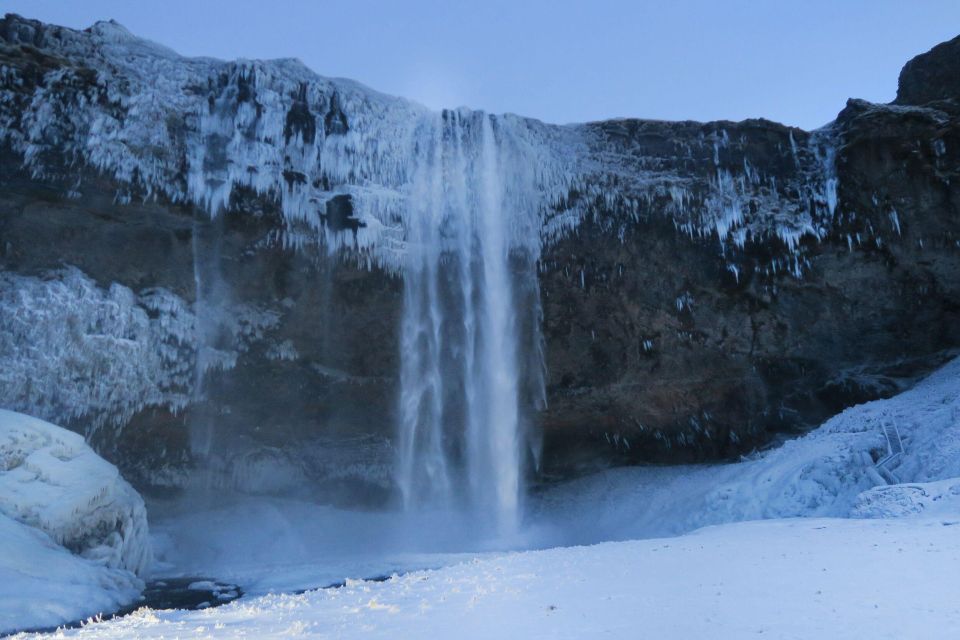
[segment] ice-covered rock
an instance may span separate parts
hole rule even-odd
[[[5,407],[65,425],[80,420],[89,434],[103,426],[121,424],[146,405],[165,405],[176,411],[186,405],[195,371],[197,321],[193,311],[182,299],[163,289],[151,289],[139,294],[115,282],[106,290],[75,268],[66,268],[38,278],[0,272],[0,393]],[[236,356],[224,353],[219,366],[228,366]]]
[[[79,435],[38,419],[6,410],[0,410],[0,514],[44,532],[55,542],[78,555],[107,567],[142,574],[149,568],[152,558],[145,505],[141,497],[120,475],[116,467],[99,457]]]
[[[0,271],[0,395],[4,406],[61,424],[84,423],[87,435],[105,426],[118,427],[146,406],[164,406],[174,413],[184,408],[189,401],[197,371],[232,368],[249,342],[260,338],[264,329],[276,322],[275,314],[262,312],[247,305],[236,304],[220,325],[229,339],[220,349],[203,344],[199,334],[203,331],[195,306],[164,288],[149,288],[138,292],[114,282],[104,289],[77,268],[68,267],[34,277]]]
[[[45,628],[79,620],[102,613],[109,613],[134,601],[143,589],[143,582],[127,570],[105,567],[100,563],[74,555],[56,543],[44,532],[0,514],[0,629],[0,634],[26,629]]]

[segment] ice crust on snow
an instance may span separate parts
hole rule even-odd
[[[80,435],[35,418],[0,409],[0,514],[44,532],[56,543],[89,560],[107,567],[142,574],[148,570],[152,561],[146,510],[142,498],[120,475],[118,469],[94,453]]]
[[[934,482],[902,484],[876,487],[859,495],[851,513],[852,517],[869,518],[891,518],[921,516],[943,516],[953,521],[951,524],[960,524],[960,478],[951,478]]]

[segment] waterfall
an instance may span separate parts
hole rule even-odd
[[[414,138],[414,169],[406,220],[406,261],[404,265],[404,307],[401,334],[398,483],[407,509],[436,509],[457,511],[475,519],[478,526],[506,535],[515,530],[520,513],[529,416],[542,399],[542,361],[529,367],[529,353],[540,354],[539,301],[535,290],[539,237],[529,219],[538,215],[524,177],[532,173],[519,165],[510,147],[509,124],[486,114],[460,110],[423,117]]]
[[[196,405],[203,399],[205,378],[207,367],[207,353],[214,339],[215,323],[211,298],[213,276],[215,272],[211,268],[218,257],[208,255],[209,247],[202,237],[203,226],[195,216],[192,227],[191,240],[195,294],[194,313],[196,320],[197,351],[195,361],[193,386],[190,400]],[[190,449],[193,456],[199,459],[205,459],[210,455],[213,441],[214,425],[208,416],[194,415],[189,422]]]
[[[204,487],[211,484],[211,460],[222,447],[222,434],[218,434],[218,415],[209,405],[208,374],[214,370],[230,368],[236,359],[230,352],[234,339],[226,323],[229,304],[229,289],[221,271],[221,254],[224,222],[222,214],[202,218],[199,212],[193,223],[191,239],[195,293],[194,307],[196,350],[191,400],[193,406],[188,419],[190,451],[197,465],[194,471],[194,480]]]

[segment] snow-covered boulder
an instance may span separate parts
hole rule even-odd
[[[121,476],[114,466],[97,455],[79,435],[41,420],[10,411],[0,410],[0,514],[46,533],[54,542],[79,555],[109,568],[126,570],[136,574],[145,573],[152,561],[145,505],[141,497]]]
[[[109,613],[136,600],[143,588],[143,582],[127,570],[106,567],[99,563],[74,555],[53,541],[46,533],[0,514],[0,635],[18,630],[50,627],[86,618],[101,613]]]

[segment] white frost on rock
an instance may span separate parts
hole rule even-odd
[[[278,314],[238,303],[221,312],[224,328],[232,338],[233,349],[213,349],[200,344],[196,312],[187,302],[164,288],[150,288],[139,293],[115,283],[104,289],[76,268],[66,268],[37,278],[0,271],[0,405],[64,425],[83,420],[89,433],[105,426],[120,427],[145,406],[162,406],[175,413],[185,407],[192,396],[199,357],[201,369],[230,369],[251,343],[264,339],[265,331],[279,322]]]
[[[239,187],[277,199],[284,217],[272,240],[288,248],[322,244],[330,252],[349,249],[360,261],[399,270],[418,145],[426,142],[417,136],[436,115],[418,104],[379,93],[350,80],[320,77],[295,59],[230,61],[181,57],[167,49],[135,37],[115,23],[100,22],[84,32],[23,21],[6,35],[8,41],[29,43],[63,59],[32,86],[11,66],[0,67],[0,140],[22,154],[25,166],[36,176],[56,173],[56,157],[82,162],[116,178],[122,186],[119,201],[163,195],[175,202],[190,202],[215,215],[227,207]],[[571,178],[558,148],[566,149],[577,133],[513,115],[497,116],[499,142],[535,175],[541,189],[535,194],[516,194],[517,208],[540,210],[563,193]],[[327,221],[329,202],[344,194],[352,197],[351,229]]]
[[[99,457],[79,435],[38,419],[10,411],[0,409],[0,514],[44,532],[57,543],[85,558],[108,567],[142,574],[148,570],[152,561],[146,511],[142,498],[120,475],[116,467]]]
[[[139,295],[117,283],[104,290],[77,269],[70,268],[39,278],[0,272],[0,405],[63,424],[83,418],[92,431],[106,424],[123,424],[137,411],[148,405],[164,405],[175,411],[187,405],[194,374],[195,317],[181,298],[158,288]]]
[[[12,43],[23,42],[61,60],[37,79],[15,66],[0,65],[0,140],[19,152],[33,175],[57,174],[57,157],[71,164],[80,161],[118,180],[118,202],[157,197],[196,204],[216,216],[241,188],[275,199],[283,216],[268,242],[288,248],[318,247],[348,255],[361,264],[399,270],[415,224],[413,206],[418,153],[430,142],[423,134],[438,115],[408,100],[384,95],[352,81],[319,76],[294,59],[222,61],[182,57],[165,48],[137,38],[115,23],[100,22],[84,32],[20,21],[5,36]],[[800,145],[791,137],[780,153],[794,167],[784,180],[762,173],[743,138],[733,139],[723,124],[683,139],[670,158],[655,157],[617,121],[560,127],[508,114],[492,116],[497,144],[513,166],[532,172],[532,189],[507,193],[508,209],[518,216],[511,239],[515,246],[552,242],[574,230],[586,216],[594,216],[602,226],[616,226],[659,210],[672,217],[677,231],[699,238],[717,236],[723,252],[753,240],[781,237],[788,253],[796,253],[800,236],[825,237],[837,207],[836,137],[830,127],[813,133]],[[671,162],[712,153],[713,163],[702,174],[676,168]],[[331,212],[345,195],[350,197],[349,218],[339,221]],[[467,119],[480,113],[463,109],[443,112],[442,117]],[[799,276],[805,263],[795,259],[785,270]],[[540,228],[530,229],[524,221],[534,213]],[[78,181],[69,191],[80,195],[86,186]]]

